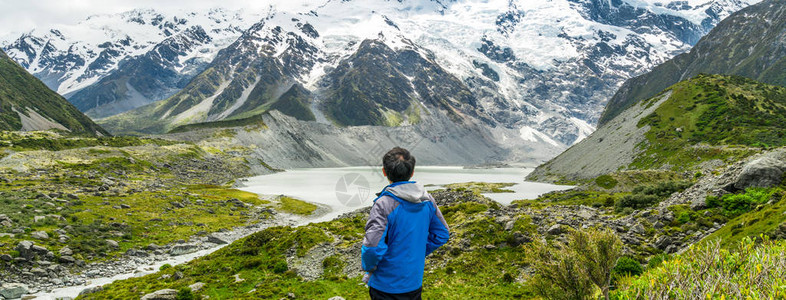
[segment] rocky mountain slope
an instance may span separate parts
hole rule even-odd
[[[700,75],[691,79],[678,83],[649,100],[636,103],[599,129],[589,137],[538,168],[529,175],[529,179],[550,181],[567,180],[588,180],[604,174],[627,169],[663,169],[677,171],[710,169],[747,156],[763,147],[777,147],[786,145],[782,129],[786,127],[786,89],[761,83],[741,77],[716,75]]]
[[[56,129],[67,131],[74,133],[92,135],[104,135],[109,134],[78,110],[65,99],[51,90],[39,80],[30,74],[0,50],[0,130],[21,130],[26,131]]]
[[[773,85],[786,86],[786,78],[783,71],[786,66],[786,8],[786,2],[781,0],[770,0],[749,7],[724,20],[706,36],[701,39],[690,52],[678,56],[656,67],[650,72],[627,81],[610,100],[600,120],[600,124],[607,123],[627,108],[637,102],[651,97],[675,83],[703,73],[737,75],[750,78]]]
[[[377,75],[370,86],[377,88],[388,86],[404,89],[397,94],[377,93],[377,96],[393,96],[399,104],[369,110],[368,106],[351,116],[373,115],[367,120],[331,120],[343,124],[405,124],[418,106],[409,111],[390,108],[410,108],[405,102],[443,103],[455,109],[461,100],[461,114],[475,115],[484,122],[520,131],[521,138],[531,142],[566,147],[585,137],[591,132],[605,102],[622,81],[686,50],[725,16],[756,1],[706,0],[664,5],[655,1],[501,1],[462,3],[447,1],[406,0],[397,2],[369,3],[330,1],[321,6],[306,1],[278,6],[263,14],[262,21],[248,29],[242,37],[191,83],[201,82],[200,87],[186,88],[174,103],[192,97],[172,112],[179,113],[195,108],[174,123],[185,123],[196,113],[193,121],[214,120],[264,111],[294,103],[295,115],[309,116],[305,99],[312,98],[311,105],[322,109],[326,119],[344,119],[348,116],[330,116],[343,111],[329,106],[346,102],[335,96],[351,98],[354,91],[343,80],[361,75],[341,74],[341,65],[358,52],[365,40],[376,40],[397,53],[406,48],[420,54],[440,83],[425,87],[420,78],[405,79],[400,75],[413,76],[417,68],[403,69],[394,66],[403,62],[413,63],[410,52],[378,58],[397,73],[382,83]],[[148,99],[162,86],[170,87],[186,82],[165,76],[148,82],[149,90],[133,87]],[[110,83],[97,85],[91,93],[134,93],[124,85],[123,76],[116,76]],[[296,82],[312,94],[296,102],[273,103]],[[223,61],[230,57],[254,60],[261,54],[273,58],[266,65],[250,68]],[[107,106],[108,111],[121,110],[134,105]],[[434,88],[446,83],[452,87],[443,89]],[[108,116],[95,109],[93,116]],[[313,112],[316,120],[323,120],[319,112]],[[79,97],[89,103],[94,97]],[[212,100],[214,107],[203,112]],[[366,104],[368,99],[352,98]]]
[[[255,21],[256,17],[222,9],[216,9],[204,12],[183,12],[174,16],[147,9],[140,9],[114,15],[94,15],[77,24],[60,26],[49,29],[35,29],[1,45],[12,58],[52,89],[65,96],[82,111],[96,118],[108,116],[169,97],[187,84],[190,79],[203,70],[218,52],[236,39],[242,31]]]

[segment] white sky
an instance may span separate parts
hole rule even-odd
[[[36,28],[46,29],[58,24],[74,24],[94,14],[107,14],[123,12],[137,8],[152,8],[164,12],[172,12],[180,10],[197,11],[218,7],[230,9],[257,10],[263,10],[273,3],[280,8],[283,4],[290,7],[310,2],[323,2],[319,0],[218,0],[84,0],[0,0],[0,39],[21,34]]]

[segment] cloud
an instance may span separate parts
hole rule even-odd
[[[170,0],[165,1],[157,0],[0,0],[0,39],[6,39],[18,37],[21,33],[28,32],[33,29],[46,29],[61,24],[75,24],[91,15],[119,13],[137,8],[152,8],[163,12],[196,11],[219,7],[230,9],[240,9],[248,13],[263,11],[271,5],[280,6],[284,4],[291,8],[301,7],[310,1],[304,0],[297,1],[287,0]]]

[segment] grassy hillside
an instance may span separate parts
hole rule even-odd
[[[50,89],[39,80],[28,73],[0,50],[0,130],[22,130],[22,121],[17,111],[28,115],[28,109],[35,111],[42,116],[60,124],[72,132],[91,135],[108,133],[83,114],[65,99]]]
[[[700,40],[690,52],[678,56],[654,68],[651,72],[629,80],[623,85],[609,102],[599,122],[602,125],[608,122],[635,103],[648,99],[675,83],[695,76],[701,73],[740,75],[766,83],[786,87],[786,41],[783,37],[783,33],[786,28],[786,0],[771,0],[762,2],[741,10],[720,22],[712,31]]]
[[[237,177],[250,174],[244,159],[193,144],[164,140],[129,137],[108,137],[86,138],[62,135],[50,132],[7,132],[0,132],[0,213],[6,221],[0,226],[0,253],[22,261],[0,261],[0,276],[14,276],[18,266],[39,267],[39,262],[19,252],[17,246],[22,241],[29,240],[55,254],[65,248],[72,250],[73,254],[65,254],[73,259],[66,260],[59,255],[46,260],[72,268],[74,263],[100,261],[119,257],[129,249],[142,249],[150,244],[165,245],[181,239],[187,240],[192,237],[244,225],[265,218],[265,213],[259,206],[268,205],[272,210],[274,203],[261,199],[255,194],[232,189],[227,185]],[[114,246],[106,240],[117,241]]]
[[[291,293],[302,299],[325,299],[339,295],[347,299],[361,299],[367,297],[368,290],[361,282],[359,266],[360,247],[368,212],[364,211],[331,221],[298,227],[274,227],[252,235],[203,258],[150,275],[116,282],[104,287],[103,291],[81,297],[81,299],[129,299],[164,288],[182,290],[198,281],[205,284],[203,290],[193,293],[196,297],[208,296],[212,299],[279,299]],[[512,244],[520,236],[530,236],[537,234],[527,215],[512,215],[511,228],[507,231],[492,215],[502,214],[504,208],[467,190],[454,195],[449,192],[435,193],[435,197],[444,201],[457,196],[462,199],[445,204],[441,209],[452,230],[451,241],[428,257],[424,283],[424,299],[463,299],[479,297],[508,298],[533,297],[532,290],[520,279],[527,275],[524,271],[524,253],[520,247]],[[183,276],[172,276],[178,272]]]
[[[641,145],[642,152],[637,156],[630,167],[640,169],[667,167],[679,170],[686,169],[699,162],[714,159],[730,159],[746,157],[755,151],[745,147],[777,147],[786,145],[786,89],[761,83],[738,76],[701,75],[677,84],[668,89],[671,93],[670,98],[664,102],[652,113],[638,121],[638,127],[650,126],[650,130],[645,134],[647,142]],[[657,96],[647,101],[644,105],[653,105]]]

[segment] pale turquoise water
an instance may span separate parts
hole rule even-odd
[[[252,177],[243,182],[246,186],[239,189],[267,196],[284,195],[311,202],[321,204],[332,209],[329,213],[315,221],[325,220],[362,207],[371,205],[375,194],[389,183],[382,175],[381,168],[363,167],[346,167],[344,168],[324,168],[296,169],[274,174]],[[425,185],[434,185],[475,181],[482,182],[515,183],[510,189],[515,193],[502,193],[486,194],[487,197],[506,205],[515,199],[533,199],[544,193],[572,188],[573,187],[524,181],[524,179],[533,169],[526,168],[465,169],[461,167],[427,166],[420,166],[416,168],[413,180]],[[435,185],[428,189],[441,188]]]

